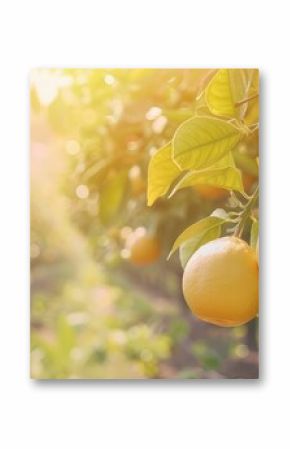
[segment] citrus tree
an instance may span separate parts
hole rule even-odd
[[[95,256],[111,269],[117,269],[147,283],[159,284],[159,274],[153,267],[158,260],[160,270],[165,273],[169,270],[175,281],[177,292],[181,272],[173,253],[179,249],[181,264],[184,269],[190,257],[204,244],[223,235],[243,238],[255,250],[258,239],[258,98],[259,82],[258,71],[253,69],[189,70],[120,69],[102,70],[64,70],[63,75],[69,82],[63,82],[58,91],[58,95],[48,107],[48,117],[51,124],[65,140],[66,151],[70,155],[69,182],[65,180],[64,189],[71,202],[72,219],[86,235]],[[163,263],[169,253],[170,260],[167,265]],[[257,293],[251,301],[257,304]],[[167,276],[162,286],[166,290]]]
[[[177,237],[170,252],[169,257],[178,249],[182,266],[184,270],[183,283],[183,291],[188,304],[195,314],[206,321],[223,326],[233,326],[243,324],[254,318],[258,311],[258,263],[256,253],[258,249],[258,217],[257,213],[258,185],[249,193],[237,164],[250,164],[246,156],[251,156],[250,163],[258,172],[258,144],[259,78],[258,71],[253,69],[222,69],[217,71],[205,84],[197,99],[192,116],[181,123],[168,143],[154,153],[149,164],[147,197],[148,205],[152,206],[157,199],[166,195],[169,199],[182,189],[201,185],[205,188],[216,188],[231,192],[225,208],[214,209],[210,215],[190,225]]]
[[[68,376],[103,377],[115,375],[117,363],[123,376],[186,377],[236,376],[233,364],[240,360],[244,361],[245,376],[256,375],[257,361],[256,320],[234,329],[219,329],[205,324],[194,317],[222,326],[235,326],[246,322],[256,314],[257,296],[257,265],[255,252],[258,232],[258,73],[252,70],[220,71],[205,69],[92,69],[55,70],[38,70],[31,87],[33,174],[32,187],[32,325],[33,369],[37,376],[63,377]],[[214,303],[215,311],[208,309]]]

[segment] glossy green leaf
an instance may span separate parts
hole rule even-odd
[[[259,224],[258,220],[254,220],[252,224],[251,230],[250,243],[251,247],[255,249],[256,249],[256,247],[259,235]]]
[[[236,164],[240,169],[246,173],[256,177],[259,175],[259,169],[258,164],[256,159],[254,159],[247,154],[239,151],[235,151],[234,153],[234,157]]]
[[[198,233],[191,239],[182,244],[179,249],[179,255],[182,267],[184,269],[188,261],[195,251],[200,247],[206,243],[217,238],[221,236],[221,227],[218,223],[217,225],[211,228],[207,231]]]
[[[237,118],[241,119],[245,114],[247,109],[247,104],[245,103],[239,105],[239,102],[243,101],[248,97],[255,70],[251,69],[219,69],[206,88],[205,95],[206,103],[211,113],[215,115],[233,118]]]
[[[228,190],[233,190],[241,192],[244,190],[240,171],[236,168],[230,167],[225,167],[227,168],[208,169],[187,173],[175,187],[171,195],[172,195],[177,191],[183,188],[192,186],[197,185],[207,185],[222,188]]]
[[[177,183],[170,195],[170,197],[177,191],[183,188],[192,186],[200,184],[205,184],[230,190],[243,191],[243,185],[241,176],[240,171],[236,169],[233,157],[231,152],[228,152],[223,158],[216,162],[213,166],[208,169],[193,171],[186,173],[182,179]]]
[[[147,200],[149,207],[160,197],[167,193],[172,183],[181,173],[179,169],[172,159],[172,149],[171,142],[165,146],[157,151],[151,158],[148,169],[148,181]]]
[[[241,138],[241,134],[240,130],[230,123],[219,119],[207,117],[195,117],[186,121],[177,129],[173,139],[173,158],[180,169],[196,170],[209,167],[221,159],[234,148]]]
[[[213,214],[195,223],[184,230],[178,237],[174,243],[172,248],[169,254],[168,260],[172,254],[183,244],[190,239],[199,238],[213,229],[220,226],[227,221],[227,215],[223,218],[217,214]]]
[[[206,102],[212,114],[225,116],[230,117],[235,117],[236,112],[231,90],[230,79],[229,74],[229,70],[225,69],[222,69],[218,71],[209,84],[206,89]]]
[[[259,96],[258,98],[259,90],[259,71],[256,69],[254,72],[252,81],[248,96],[250,98],[251,98],[247,103],[247,110],[244,119],[245,123],[249,125],[258,124],[259,120]]]
[[[235,161],[232,152],[227,152],[225,156],[224,156],[213,164],[210,168],[220,168],[231,167],[235,167]]]

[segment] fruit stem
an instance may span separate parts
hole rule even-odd
[[[255,94],[247,98],[245,98],[245,99],[235,103],[236,108],[237,107],[243,105],[243,104],[248,102],[259,97],[259,94]]]
[[[258,199],[259,195],[259,186],[257,186],[257,187],[253,194],[249,199],[249,200],[245,205],[240,215],[240,220],[236,227],[234,232],[234,236],[241,237],[244,229],[244,227],[248,219],[251,214],[252,209]]]

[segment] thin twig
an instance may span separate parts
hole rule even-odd
[[[238,107],[260,96],[258,95],[260,94],[255,94],[245,99],[235,103],[235,107]]]
[[[259,187],[257,186],[256,190],[250,198],[248,202],[241,213],[241,218],[238,224],[235,229],[234,234],[234,236],[241,237],[245,225],[248,218],[249,218],[251,211],[257,200],[259,195]]]

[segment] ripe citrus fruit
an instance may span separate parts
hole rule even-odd
[[[159,257],[161,253],[161,246],[159,240],[154,236],[148,235],[150,234],[146,234],[141,236],[137,236],[132,242],[129,247],[130,255],[130,259],[134,264],[139,265],[147,265],[152,263],[156,261]]]
[[[252,319],[258,314],[258,266],[255,251],[244,241],[235,237],[224,237],[212,241],[202,246],[192,255],[185,268],[183,278],[183,292],[187,303],[194,315],[207,322],[226,327],[242,325]]]
[[[217,187],[206,185],[198,185],[194,187],[195,189],[199,194],[202,198],[212,200],[221,200],[227,198],[228,194],[229,194],[227,190]]]

